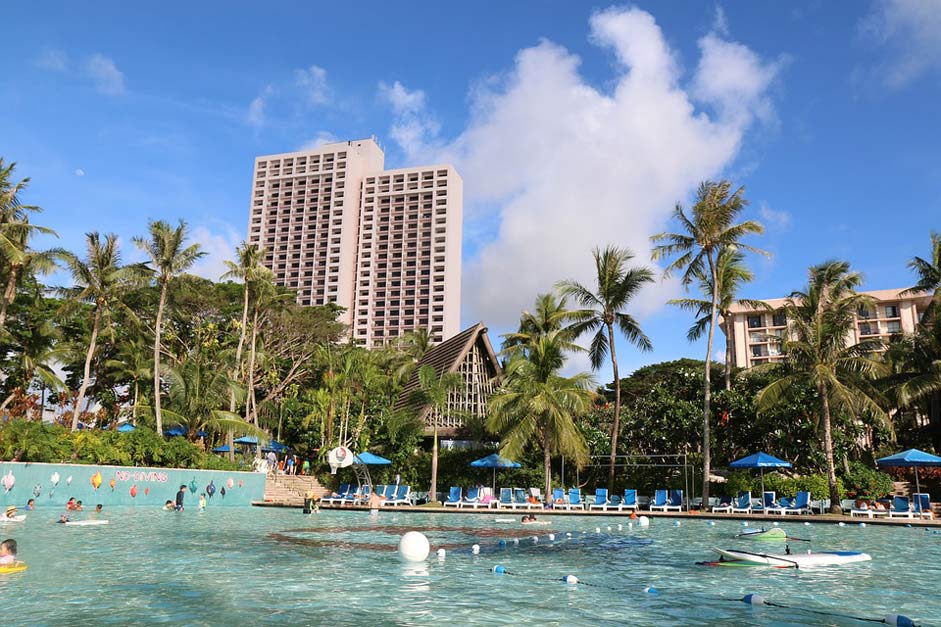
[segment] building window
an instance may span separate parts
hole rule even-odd
[[[885,318],[895,318],[899,317],[899,310],[897,305],[890,305],[885,307]]]
[[[762,315],[749,315],[747,318],[747,323],[749,328],[758,328],[762,326]]]
[[[773,320],[772,325],[778,327],[786,325],[786,313],[783,311],[778,311],[773,314]]]
[[[751,346],[751,352],[753,357],[759,357],[766,356],[766,347],[763,345]]]
[[[859,318],[864,319],[868,319],[872,317],[872,312],[868,308],[862,307],[858,311]]]
[[[859,327],[859,332],[861,336],[865,336],[874,335],[878,333],[877,329],[877,325],[872,325],[868,323],[862,323]]]
[[[894,334],[901,333],[901,326],[900,321],[895,320],[887,322],[887,333]]]

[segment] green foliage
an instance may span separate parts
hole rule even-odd
[[[872,499],[885,497],[893,492],[893,478],[889,475],[857,462],[853,462],[850,466],[850,472],[845,474],[842,479],[846,491],[846,495],[851,498],[864,497]]]

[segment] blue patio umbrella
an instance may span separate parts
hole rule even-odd
[[[877,460],[876,464],[880,466],[899,467],[912,467],[915,469],[916,484],[916,493],[920,492],[918,468],[923,466],[932,467],[936,467],[941,466],[941,457],[916,449],[911,449],[886,457]]]
[[[474,461],[470,463],[470,466],[481,468],[493,468],[493,482],[492,489],[495,489],[495,474],[497,468],[520,468],[521,464],[511,460],[501,457],[498,453],[494,453],[483,458]]]
[[[267,445],[262,447],[262,451],[273,451],[277,453],[280,453],[288,450],[288,447],[276,441],[272,441]]]
[[[258,438],[253,436],[243,436],[234,440],[234,443],[241,444],[249,444],[254,445],[258,444]]]
[[[763,472],[764,468],[787,468],[792,467],[792,463],[780,459],[763,452],[758,452],[744,458],[731,462],[728,467],[735,469],[756,468],[760,469],[762,495],[761,496],[762,505],[764,505],[764,491]]]
[[[133,424],[125,422],[117,428],[117,432],[130,432],[135,430],[137,428]]]
[[[227,445],[223,445],[213,449],[213,452],[218,453],[228,453],[229,451],[229,446]]]
[[[367,452],[363,452],[354,456],[354,463],[368,465],[392,465],[391,461],[380,456]]]

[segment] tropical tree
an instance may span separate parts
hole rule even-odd
[[[784,362],[756,367],[774,372],[774,380],[757,394],[756,401],[760,409],[769,409],[788,399],[790,394],[800,387],[809,385],[817,392],[823,443],[826,460],[832,513],[841,513],[840,496],[836,476],[833,448],[833,412],[856,418],[866,414],[888,423],[888,417],[876,399],[878,395],[872,382],[885,372],[884,363],[873,355],[883,345],[877,340],[864,340],[851,346],[847,338],[853,336],[857,310],[872,305],[873,299],[855,290],[861,283],[861,274],[851,271],[848,262],[829,261],[809,269],[809,283],[805,291],[795,291],[787,298],[784,308],[789,324],[789,334],[783,343]]]
[[[559,371],[564,363],[566,340],[562,331],[553,331],[535,338],[521,351],[517,351],[506,367],[502,383],[490,400],[487,428],[501,437],[500,453],[511,458],[519,457],[533,443],[543,450],[545,493],[551,495],[551,458],[555,455],[564,455],[581,468],[590,460],[588,448],[575,420],[590,410],[595,395],[592,389],[594,382],[590,374],[582,373],[572,377],[560,376]]]
[[[153,367],[154,387],[154,411],[157,435],[163,435],[162,421],[160,360],[161,354],[161,336],[163,324],[163,317],[172,280],[187,270],[206,253],[199,251],[199,244],[184,245],[187,238],[187,225],[182,219],[175,228],[161,219],[149,223],[149,238],[135,237],[133,241],[137,247],[145,251],[150,258],[151,268],[160,293],[154,329]]]
[[[756,221],[735,222],[748,203],[744,196],[744,186],[733,191],[730,181],[706,181],[701,184],[689,215],[679,203],[675,208],[674,217],[683,229],[678,233],[658,233],[651,238],[656,245],[652,252],[652,260],[675,257],[664,270],[664,278],[682,270],[681,283],[688,288],[703,275],[711,277],[711,288],[704,381],[703,428],[703,503],[708,504],[711,469],[711,364],[716,317],[719,301],[718,254],[724,248],[733,247],[764,255],[769,253],[743,243],[741,239],[750,234],[760,234],[765,229]]]
[[[411,401],[415,407],[430,407],[430,416],[433,430],[431,470],[429,501],[432,502],[436,500],[437,488],[438,452],[438,431],[440,419],[448,414],[448,399],[452,392],[456,391],[464,385],[462,378],[456,373],[443,372],[440,377],[433,367],[429,365],[420,366],[418,374],[419,386]]]
[[[733,306],[740,306],[755,310],[768,310],[769,306],[764,301],[736,298],[744,284],[754,280],[754,273],[744,264],[745,256],[734,247],[721,249],[716,258],[718,287],[716,291],[718,295],[717,312],[727,324],[731,323]],[[704,298],[688,298],[672,299],[667,302],[685,310],[692,311],[697,318],[687,333],[687,339],[691,342],[699,340],[709,327],[709,315],[712,305],[711,296],[713,292],[711,275],[698,271],[696,278]],[[725,330],[726,344],[724,370],[725,390],[731,390],[731,380],[733,335],[730,327]]]
[[[35,379],[39,379],[43,387],[47,387],[57,391],[64,388],[64,384],[55,372],[54,365],[62,360],[63,350],[56,345],[61,335],[58,329],[50,320],[43,320],[14,335],[12,342],[12,351],[15,361],[16,374],[8,371],[7,376],[21,375],[18,386],[14,388],[0,406],[0,411],[4,411],[19,393],[26,394]]]
[[[60,294],[68,299],[67,309],[82,304],[91,306],[92,324],[85,357],[82,381],[74,404],[71,427],[77,431],[79,417],[91,377],[91,366],[98,344],[99,333],[112,334],[112,315],[115,311],[126,309],[123,300],[129,290],[141,277],[144,269],[140,266],[122,266],[117,235],[108,233],[103,240],[97,231],[86,234],[86,259],[81,259],[71,252],[63,252],[62,259],[72,276],[76,286],[59,290]]]
[[[526,310],[522,312],[517,332],[503,334],[502,350],[508,355],[513,355],[516,349],[523,349],[537,338],[546,335],[551,332],[559,332],[557,339],[564,352],[578,352],[584,350],[574,342],[578,331],[572,323],[572,313],[567,307],[567,299],[551,292],[537,295],[535,306],[532,311]]]
[[[121,381],[129,381],[133,391],[131,406],[131,419],[136,420],[140,403],[140,383],[151,377],[153,363],[147,353],[144,338],[137,336],[126,338],[124,342],[119,342],[115,356],[105,361],[105,367],[112,371],[115,378]]]
[[[608,477],[608,489],[613,490],[614,484],[618,438],[620,429],[621,391],[615,340],[615,326],[628,341],[643,351],[652,351],[652,345],[635,318],[624,310],[645,284],[654,282],[653,273],[648,267],[627,267],[634,256],[630,250],[609,246],[603,249],[595,248],[593,252],[596,274],[596,284],[594,291],[574,280],[560,282],[558,286],[562,294],[573,299],[585,309],[571,313],[576,323],[573,328],[577,337],[587,333],[594,333],[589,350],[589,355],[593,370],[600,369],[609,353],[613,372],[615,399],[613,423],[611,430],[611,446]]]
[[[905,292],[909,293],[926,292],[931,295],[931,301],[925,311],[921,323],[927,325],[936,314],[938,309],[941,305],[941,234],[932,232],[930,236],[931,244],[931,252],[930,261],[917,256],[910,260],[907,266],[918,275],[918,280],[915,286]]]

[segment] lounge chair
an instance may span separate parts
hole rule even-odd
[[[535,498],[539,502],[537,507],[542,508],[544,500],[540,488],[529,488],[529,496]],[[530,505],[537,505],[531,502]]]
[[[720,497],[718,505],[713,506],[711,509],[711,513],[731,513],[732,507],[732,501],[731,496],[727,495]]]
[[[410,492],[410,486],[406,485],[399,485],[393,498],[383,503],[386,505],[394,506],[401,505],[411,505]]]
[[[340,486],[335,496],[324,497],[320,502],[327,504],[342,504],[350,492],[351,486],[349,483],[342,483]]]
[[[476,488],[469,488],[466,495],[459,505],[460,508],[467,507],[476,508],[482,505],[480,497],[480,489],[475,487]]]
[[[853,506],[850,510],[850,517],[865,517],[872,519],[879,516],[887,516],[889,512],[885,509],[875,509],[867,505],[865,508],[855,508],[855,501]]]
[[[521,508],[522,509],[529,509],[531,504],[527,501],[527,491],[521,488],[513,488],[513,509]]]
[[[780,500],[765,509],[765,513],[770,515],[774,514],[779,515],[785,515],[788,508],[794,506],[796,501],[793,499],[786,497],[782,497]]]
[[[386,485],[378,485],[373,487],[373,493],[385,499],[385,495],[387,487]]]
[[[354,494],[353,504],[364,504],[368,502],[371,491],[370,485],[364,485],[357,494]]]
[[[785,508],[783,514],[804,514],[808,515],[812,513],[810,508],[811,496],[809,491],[798,491],[796,496],[792,505]]]
[[[668,504],[668,491],[663,489],[656,490],[652,501],[649,506],[649,511],[665,511]]]
[[[665,511],[670,511],[674,510],[678,512],[682,511],[684,507],[684,494],[683,490],[674,489],[670,491],[669,501],[666,507]]]
[[[734,514],[738,513],[745,514],[752,514],[751,492],[743,491],[738,493],[739,494],[735,504],[734,503],[731,509],[731,513]]]
[[[605,488],[596,488],[595,493],[595,498],[594,502],[590,503],[588,508],[589,510],[598,509],[606,511],[609,507],[610,501],[608,497],[608,490]]]
[[[443,504],[445,507],[449,506],[460,507],[462,500],[462,488],[453,486],[450,489],[448,499],[443,502]]]
[[[552,501],[551,506],[554,508],[560,508],[565,501],[565,493],[564,489],[560,488],[554,488],[552,492]]]
[[[568,501],[558,506],[562,509],[571,510],[573,509],[584,510],[584,503],[581,499],[581,493],[579,488],[571,488],[568,492]]]
[[[625,509],[635,510],[638,508],[637,497],[637,493],[636,489],[625,489],[621,501],[618,505],[618,511],[622,511]]]
[[[496,503],[496,508],[504,508],[515,509],[513,499],[513,493],[511,488],[500,488],[499,499]]]
[[[914,501],[914,507],[913,509],[916,515],[922,518],[934,519],[934,518],[930,502],[930,495],[927,493],[916,493],[913,495]]]
[[[480,497],[480,505],[489,509],[491,507],[496,507],[497,503],[496,498],[493,493],[493,489],[489,487],[481,488]]]
[[[894,496],[893,503],[888,515],[890,519],[899,517],[904,518],[915,518],[915,513],[908,498],[900,496]]]
[[[763,492],[762,502],[756,506],[753,507],[753,511],[757,511],[757,513],[769,513],[767,509],[777,509],[778,505],[776,502],[776,493],[772,490]]]

